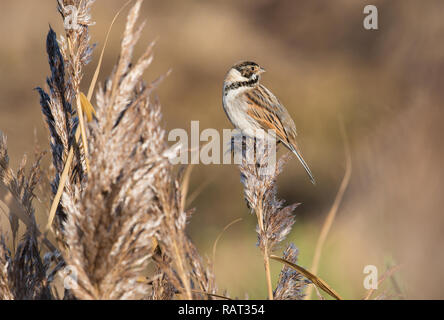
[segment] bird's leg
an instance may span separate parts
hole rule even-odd
[[[257,138],[255,137],[254,136],[253,141],[254,142],[253,149],[254,161],[256,168],[260,168],[260,164],[257,159]]]
[[[247,156],[247,149],[246,136],[244,135],[242,135],[242,139],[241,148],[242,156],[245,160]]]
[[[235,139],[233,135],[231,138],[231,156],[234,162],[234,153],[235,143]]]

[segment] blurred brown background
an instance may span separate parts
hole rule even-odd
[[[343,118],[352,149],[353,169],[351,181],[324,249],[319,275],[346,298],[361,298],[365,295],[363,267],[376,264],[381,275],[389,265],[403,264],[395,279],[400,291],[394,290],[390,279],[384,284],[395,299],[399,293],[410,298],[444,298],[444,214],[444,184],[442,143],[444,64],[444,2],[407,0],[373,1],[338,0],[332,1],[256,0],[252,1],[146,0],[143,9],[148,23],[140,44],[141,51],[151,39],[158,38],[155,60],[145,78],[150,81],[172,67],[173,71],[157,91],[163,106],[165,127],[190,129],[190,120],[200,120],[200,128],[231,128],[221,106],[222,81],[227,70],[235,62],[245,59],[256,61],[266,69],[262,82],[276,94],[292,115],[298,128],[302,150],[317,180],[317,186],[311,185],[298,161],[291,158],[279,180],[279,196],[290,202],[303,202],[296,211],[297,221],[288,241],[294,241],[300,250],[300,264],[309,268],[322,223],[332,203],[344,173],[344,147],[337,118]],[[45,50],[45,39],[49,23],[59,34],[63,28],[54,0],[21,0],[0,2],[0,129],[7,135],[12,166],[16,168],[25,152],[32,158],[36,139],[43,148],[48,149],[48,139],[34,87],[43,85],[49,71]],[[232,296],[262,298],[266,297],[262,258],[256,245],[255,219],[247,210],[243,198],[238,169],[230,165],[199,166],[193,169],[191,192],[202,190],[192,205],[197,208],[189,228],[190,235],[204,254],[210,256],[213,243],[226,224],[241,216],[243,220],[224,233],[217,250],[216,275],[219,288],[227,290]],[[114,15],[125,1],[98,0],[92,10],[93,19],[97,24],[91,30],[92,39],[98,46],[83,84],[86,91],[102,47],[107,29]],[[104,80],[116,60],[124,21],[123,14],[114,27],[104,60],[100,81]],[[369,32],[363,28],[363,9],[366,4],[375,4],[379,11],[379,30]],[[48,203],[41,203],[39,212],[40,222],[45,222]],[[276,280],[281,265],[272,263],[273,276]]]

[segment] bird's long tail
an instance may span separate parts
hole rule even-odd
[[[312,173],[309,167],[305,161],[300,153],[300,152],[295,146],[291,145],[290,146],[291,151],[295,154],[301,163],[307,173],[309,177],[311,182],[314,184],[316,184],[316,182]]]

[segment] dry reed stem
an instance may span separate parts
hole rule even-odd
[[[86,96],[89,101],[91,101],[91,100],[95,87],[100,71],[105,51],[111,31],[114,24],[117,19],[121,13],[133,0],[129,0],[124,4],[114,16],[110,25],[108,28],[103,47],[100,54],[99,60],[96,67],[93,77],[91,80],[89,88]]]
[[[271,280],[271,274],[270,267],[269,254],[270,254],[269,250],[268,239],[265,239],[264,242],[262,253],[263,255],[265,271],[267,287],[268,296],[269,300],[273,300],[273,290]],[[263,214],[262,205],[259,205],[258,208],[257,212],[259,225],[260,230],[265,233],[265,231],[263,223]]]
[[[198,186],[187,198],[186,206],[188,207],[189,206],[193,203],[202,192],[215,178],[214,177],[211,179],[207,179]]]
[[[401,266],[402,265],[396,265],[387,270],[386,271],[378,280],[378,286],[382,284],[383,281],[385,281],[385,279],[392,277],[393,274],[400,270]],[[372,294],[377,290],[372,288],[367,291],[367,293],[363,299],[364,300],[368,300],[370,299],[372,295]]]
[[[325,220],[319,237],[316,245],[315,252],[312,263],[311,271],[314,275],[318,273],[319,264],[322,252],[323,247],[336,215],[343,198],[345,192],[350,181],[351,176],[352,172],[352,165],[351,154],[348,140],[345,128],[342,120],[340,120],[340,124],[341,134],[344,144],[344,150],[346,162],[346,169],[340,186],[337,193],[333,204]],[[307,290],[306,297],[307,301],[311,297],[312,293],[312,288],[310,285]]]
[[[84,149],[85,160],[86,164],[86,172],[87,174],[90,170],[89,160],[88,158],[89,156],[87,139],[83,113],[80,97],[80,91],[78,91],[76,95],[76,100],[77,110],[80,127],[80,131],[82,140],[82,144]],[[78,139],[76,139],[77,143]]]
[[[51,206],[49,213],[48,220],[44,233],[47,234],[51,228],[54,219],[56,214],[57,209],[59,205],[61,197],[63,193],[65,185],[69,175],[74,154],[73,146],[71,147],[68,154],[59,182],[58,188],[53,200]],[[80,139],[80,131],[76,130],[75,137],[76,142]]]
[[[323,280],[307,270],[295,264],[284,259],[274,255],[270,255],[270,258],[274,260],[278,261],[287,265],[299,272],[309,279],[312,283],[334,298],[338,300],[342,300],[338,293],[337,293]]]
[[[225,232],[233,225],[243,220],[242,218],[237,218],[225,226],[221,232],[220,232],[215,241],[213,245],[212,251],[212,255],[213,259],[212,258],[213,265],[215,265],[216,257],[216,253],[217,245],[219,241]]]
[[[278,199],[276,195],[277,191],[276,180],[278,175],[282,172],[284,164],[289,155],[285,156],[276,164],[273,158],[273,150],[270,146],[267,141],[246,137],[242,137],[242,146],[234,146],[242,149],[242,162],[239,167],[241,172],[241,181],[244,186],[244,197],[250,210],[255,213],[258,223],[256,230],[258,234],[258,244],[261,250],[263,256],[267,287],[268,298],[273,301],[273,291],[271,281],[271,275],[269,257],[276,245],[283,241],[290,231],[295,221],[293,211],[299,204],[284,206],[284,201]],[[250,157],[249,152],[253,153],[255,157]]]

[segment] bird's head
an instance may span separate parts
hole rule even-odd
[[[256,63],[251,61],[244,61],[236,64],[230,69],[227,75],[226,80],[228,82],[254,81],[259,80],[260,76],[265,70]]]

